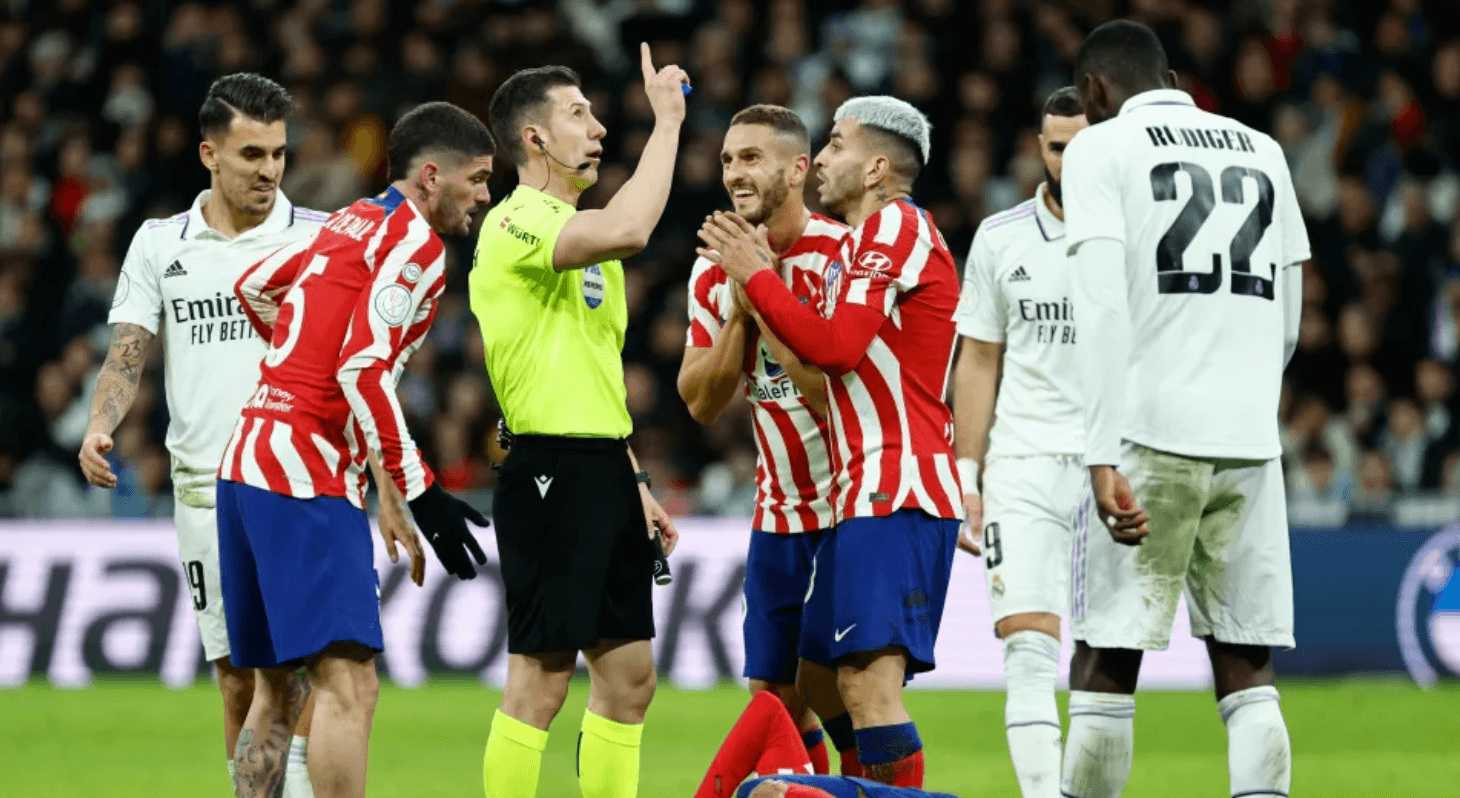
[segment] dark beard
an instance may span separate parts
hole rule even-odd
[[[754,227],[765,223],[777,210],[785,204],[789,196],[789,188],[785,181],[785,173],[783,169],[772,182],[768,192],[762,196],[762,202],[757,212],[743,218]]]
[[[1058,205],[1062,208],[1062,186],[1061,181],[1053,176],[1047,167],[1045,167],[1045,177],[1046,191],[1054,201]]]

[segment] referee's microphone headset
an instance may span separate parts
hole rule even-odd
[[[586,160],[575,167],[567,164],[558,159],[547,150],[543,141],[537,136],[533,136],[533,141],[544,155],[565,168],[575,171],[582,171],[588,169],[591,165],[591,161]]]

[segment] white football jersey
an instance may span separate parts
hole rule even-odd
[[[328,214],[296,207],[279,191],[273,211],[263,223],[231,240],[207,225],[201,210],[211,192],[204,190],[186,213],[145,222],[133,238],[119,276],[108,323],[133,323],[164,337],[166,395],[170,421],[165,444],[172,456],[174,485],[183,503],[211,506],[211,489],[225,448],[242,408],[259,381],[259,363],[268,347],[254,333],[233,291],[243,271],[283,245],[314,236]]]
[[[1073,260],[1066,257],[1065,223],[1049,210],[1042,185],[1034,198],[984,220],[976,232],[965,267],[962,292],[955,318],[959,334],[977,340],[1005,344],[1002,370],[987,454],[991,456],[1021,456],[1083,453],[1083,410],[1080,400],[1080,378],[1069,270]]]
[[[1279,456],[1277,412],[1284,358],[1284,318],[1281,271],[1310,257],[1309,243],[1283,152],[1273,139],[1234,120],[1199,110],[1186,92],[1155,89],[1128,99],[1117,116],[1079,132],[1066,149],[1062,171],[1069,251],[1092,239],[1112,239],[1123,243],[1130,328],[1129,370],[1125,381],[1122,438],[1151,448],[1185,456],[1266,459]]]

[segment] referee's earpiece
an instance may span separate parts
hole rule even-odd
[[[537,145],[544,155],[565,168],[575,171],[582,171],[591,167],[591,161],[585,161],[575,167],[569,165],[561,161],[547,151],[544,143],[539,136],[533,134],[532,142]]]

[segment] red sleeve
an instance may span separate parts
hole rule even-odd
[[[416,498],[435,481],[409,434],[397,397],[394,370],[401,353],[429,328],[434,298],[444,287],[444,253],[442,243],[421,217],[399,210],[387,220],[386,240],[396,242],[379,253],[371,281],[356,302],[337,368],[337,379],[371,450],[379,453],[381,464],[407,500]]]
[[[306,257],[311,250],[312,238],[280,248],[245,271],[234,287],[234,292],[246,317],[255,331],[266,344],[271,343],[272,330],[282,298],[302,270]]]
[[[839,304],[831,319],[826,319],[798,300],[773,270],[765,269],[754,275],[746,286],[747,296],[776,337],[782,341],[804,362],[815,366],[830,376],[839,376],[853,370],[862,359],[884,320],[884,314],[873,308],[862,305]]]

